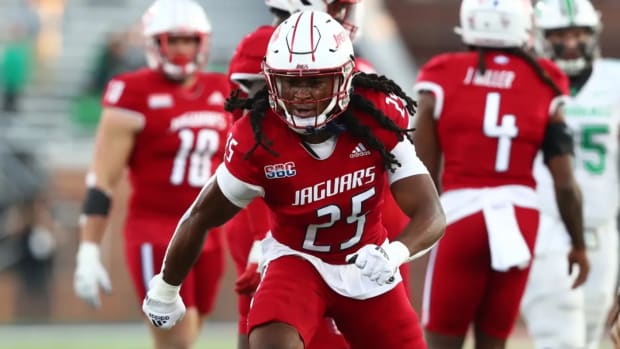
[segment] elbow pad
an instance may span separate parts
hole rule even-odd
[[[574,148],[573,133],[563,121],[559,123],[548,123],[543,140],[542,147],[544,162],[548,163],[550,159],[555,156],[567,154],[574,155]]]

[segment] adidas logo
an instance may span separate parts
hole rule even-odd
[[[349,157],[352,158],[356,158],[369,155],[372,153],[361,143],[358,143],[357,145],[350,154]]]
[[[218,91],[215,91],[208,97],[207,102],[210,105],[223,105],[225,101],[225,99],[222,93]]]

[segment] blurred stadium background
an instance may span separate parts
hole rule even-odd
[[[0,347],[13,349],[46,348],[77,348],[87,345],[91,348],[148,348],[150,343],[123,262],[121,233],[127,186],[121,185],[115,197],[113,211],[114,220],[104,242],[104,261],[112,278],[114,293],[104,297],[102,310],[91,310],[73,295],[72,278],[77,241],[77,225],[84,188],[84,177],[92,150],[94,132],[99,113],[99,95],[107,79],[114,74],[143,64],[142,42],[138,22],[151,0],[0,0],[0,90],[3,96],[0,122]],[[363,0],[365,4],[363,35],[357,46],[358,52],[373,62],[379,71],[391,77],[403,86],[412,86],[418,64],[423,64],[431,56],[442,51],[461,49],[459,38],[453,34],[453,26],[457,24],[459,0]],[[246,33],[271,20],[262,0],[199,0],[206,8],[213,25],[212,45],[208,69],[225,72],[235,46]],[[229,263],[215,310],[198,347],[211,349],[234,348],[236,307],[232,286],[234,279],[233,263]],[[593,0],[603,15],[604,28],[602,43],[604,56],[620,57],[620,0]],[[425,260],[415,262],[412,272],[413,304],[419,309]],[[509,349],[523,349],[532,347],[520,327]],[[23,235],[24,226],[35,224],[35,234]]]

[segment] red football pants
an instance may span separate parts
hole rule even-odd
[[[439,334],[458,336],[465,336],[470,324],[475,323],[477,328],[487,335],[504,339],[508,337],[518,317],[520,301],[524,292],[530,267],[523,269],[513,268],[505,272],[499,272],[491,269],[491,258],[485,222],[481,211],[448,225],[445,234],[431,254],[428,265],[423,303],[423,321],[425,330]],[[533,251],[538,227],[539,215],[537,210],[515,207],[517,222],[530,251]]]

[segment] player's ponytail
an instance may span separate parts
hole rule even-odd
[[[379,91],[388,94],[393,94],[399,97],[405,102],[405,106],[410,115],[414,115],[417,103],[403,91],[401,87],[392,80],[382,75],[363,73],[364,72],[359,72],[354,75],[352,82],[353,86],[367,88]]]
[[[540,65],[533,56],[522,48],[518,48],[492,49],[481,47],[475,47],[478,54],[478,71],[483,75],[486,71],[485,53],[486,54],[488,50],[498,51],[499,50],[519,57],[526,61],[535,71],[536,75],[547,85],[554,91],[556,97],[563,94],[562,90],[558,87],[545,70]]]
[[[486,72],[485,50],[485,48],[481,47],[477,47],[478,59],[478,68],[477,68],[480,73],[483,74]]]
[[[562,90],[558,87],[548,74],[540,65],[532,55],[521,48],[512,48],[507,51],[525,60],[535,71],[538,77],[555,92],[555,96],[559,96],[563,94]]]
[[[246,98],[241,98],[239,90],[234,90],[226,101],[224,106],[226,111],[231,112],[238,109],[243,110],[249,110],[250,115],[249,116],[251,125],[255,140],[255,144],[253,146],[243,157],[246,158],[252,154],[259,146],[263,148],[274,156],[279,156],[271,147],[272,142],[264,137],[264,133],[262,131],[262,121],[269,107],[268,92],[266,85],[252,97]]]
[[[374,135],[369,127],[359,122],[359,119],[353,113],[356,109],[373,117],[378,124],[385,129],[394,132],[400,141],[406,138],[413,143],[409,133],[412,129],[402,129],[396,124],[370,101],[361,95],[354,92],[351,95],[351,99],[348,109],[336,120],[343,124],[354,136],[363,141],[366,146],[379,152],[384,160],[385,167],[391,171],[395,170],[394,166],[401,166],[401,165],[378,138]],[[354,75],[352,83],[353,87],[366,88],[381,92],[387,94],[392,94],[400,98],[405,104],[405,108],[411,116],[415,114],[416,102],[403,91],[401,87],[391,80],[386,77],[375,74],[370,74],[359,72]]]

